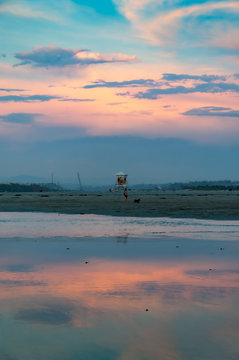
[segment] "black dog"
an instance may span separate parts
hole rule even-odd
[[[139,199],[135,199],[134,202],[136,203],[140,203],[140,197]]]

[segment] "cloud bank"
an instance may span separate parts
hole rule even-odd
[[[182,112],[183,115],[200,116],[211,116],[230,117],[234,117],[238,118],[239,116],[239,110],[234,110],[228,107],[222,107],[208,106],[206,107],[194,108],[183,113]]]
[[[41,116],[44,114],[36,113],[10,113],[6,115],[0,115],[0,119],[8,123],[25,124],[29,124],[33,122],[37,116]]]
[[[149,79],[137,79],[122,81],[110,81],[98,80],[84,86],[83,87],[84,89],[103,88],[148,88],[147,90],[136,93],[132,97],[140,99],[156,99],[160,97],[160,95],[181,94],[200,93],[212,93],[235,92],[239,92],[239,85],[236,83],[227,83],[228,76],[224,75],[210,74],[212,75],[203,74],[199,75],[187,74],[163,73],[161,78],[159,80]],[[124,92],[115,93],[119,96],[127,96],[132,94],[128,91]],[[236,79],[238,74],[233,74]],[[173,83],[179,83],[182,82],[182,85]],[[193,85],[191,80],[195,81]]]
[[[38,47],[30,51],[26,51],[20,52],[15,54],[15,58],[21,62],[14,66],[19,66],[30,65],[34,67],[41,67],[45,68],[58,67],[62,67],[76,65],[84,66],[89,65],[95,64],[110,63],[127,63],[136,61],[136,56],[131,56],[124,54],[119,53],[109,54],[103,54],[96,52],[90,52],[85,49],[66,49],[54,46],[49,46],[45,47]]]

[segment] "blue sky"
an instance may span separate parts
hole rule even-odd
[[[239,60],[239,2],[227,0],[212,1],[204,0],[193,1],[181,0],[164,1],[144,0],[36,0],[1,0],[0,5],[1,32],[0,77],[0,127],[1,147],[0,162],[4,171],[2,178],[26,174],[43,177],[54,170],[60,180],[73,177],[77,167],[84,168],[87,183],[105,182],[109,183],[115,172],[123,170],[128,172],[133,182],[160,182],[205,179],[239,179],[239,172],[234,165],[238,156],[239,122]]]

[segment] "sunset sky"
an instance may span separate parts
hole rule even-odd
[[[59,182],[77,182],[76,171],[80,172],[83,183],[100,185],[114,183],[114,173],[120,170],[128,172],[130,183],[158,183],[194,180],[239,179],[239,1],[169,0],[0,0],[1,38],[0,63],[0,137],[0,160],[1,168],[0,181],[9,180],[20,175],[29,175],[49,180],[52,171]]]

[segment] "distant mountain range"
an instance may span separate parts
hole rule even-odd
[[[49,179],[48,179],[41,177],[25,175],[18,175],[20,176],[6,177],[1,177],[0,180],[1,183],[10,183],[8,182],[17,183],[25,184],[38,183],[42,183],[49,182]]]
[[[181,182],[165,184],[161,185],[161,188],[167,190],[191,189],[194,190],[222,190],[226,189],[237,190],[239,189],[239,181],[223,180],[208,181],[204,180],[206,181],[199,181]]]
[[[207,190],[222,190],[227,189],[232,190],[239,189],[239,181],[223,180],[219,180],[209,181],[206,180],[202,181],[198,181],[180,182],[161,184],[130,184],[127,186],[131,189],[140,190],[155,190],[159,189],[166,190],[180,190],[184,189]],[[80,190],[80,187],[76,179],[75,183],[69,179],[66,179],[59,184],[55,182],[52,184],[49,178],[40,177],[36,176],[24,175],[17,176],[5,178],[0,178],[0,183],[29,184],[36,184],[50,188],[53,190],[61,189],[70,190]],[[91,185],[83,184],[83,190],[88,191],[106,191],[114,187],[114,184],[96,185]]]

